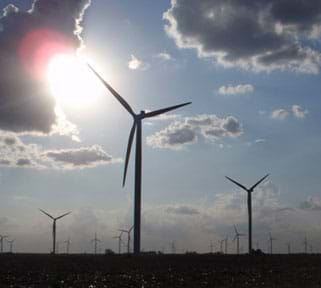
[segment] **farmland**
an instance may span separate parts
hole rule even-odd
[[[321,287],[321,255],[263,255],[259,256],[212,255],[144,255],[137,257],[122,255],[62,255],[28,254],[1,254],[0,259],[0,287],[88,287],[92,288],[99,287],[270,287],[309,287],[313,288]]]

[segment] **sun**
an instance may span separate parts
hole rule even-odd
[[[95,104],[100,96],[102,95],[102,86],[98,80],[85,63],[74,56],[65,54],[60,54],[53,57],[49,63],[47,73],[47,77],[49,82],[50,90],[56,100],[58,105],[62,107],[73,108],[86,108]]]

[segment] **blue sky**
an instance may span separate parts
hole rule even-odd
[[[224,179],[225,174],[249,186],[267,173],[272,175],[258,190],[254,202],[254,236],[265,249],[267,234],[271,231],[279,239],[276,248],[281,252],[286,251],[285,242],[291,239],[299,252],[303,236],[307,235],[317,251],[319,242],[321,204],[319,187],[321,146],[320,83],[321,51],[317,15],[302,15],[295,11],[281,14],[274,11],[266,12],[264,20],[270,25],[282,24],[282,32],[266,31],[256,23],[248,22],[243,36],[249,38],[247,43],[236,39],[242,30],[234,32],[234,10],[240,5],[244,22],[250,9],[259,14],[267,7],[247,7],[239,1],[229,7],[230,15],[216,16],[223,1],[206,1],[205,5],[190,1],[93,1],[86,10],[81,23],[83,46],[78,55],[86,58],[133,107],[135,111],[156,109],[192,100],[192,105],[174,112],[167,119],[145,120],[143,154],[143,248],[148,249],[166,249],[174,239],[180,249],[207,251],[210,240],[216,243],[228,233],[233,238],[233,223],[246,232],[246,195]],[[0,233],[17,238],[17,251],[47,252],[50,246],[50,222],[37,209],[42,208],[54,214],[72,210],[72,214],[59,224],[58,238],[64,240],[71,236],[73,252],[91,251],[90,239],[96,231],[103,241],[103,246],[116,249],[117,244],[112,238],[119,228],[132,226],[133,156],[130,163],[126,188],[121,187],[124,157],[131,121],[130,115],[104,90],[97,102],[84,108],[62,107],[67,119],[76,126],[81,142],[73,141],[69,135],[48,135],[36,136],[29,131],[15,131],[1,124],[3,138],[9,133],[25,145],[34,144],[52,162],[42,162],[42,168],[37,164],[20,166],[7,163],[1,167],[0,220]],[[71,153],[82,147],[82,152],[108,153],[98,161],[81,166],[59,161],[66,149]],[[0,1],[1,9],[12,3],[22,11],[30,10],[32,1]],[[248,37],[252,30],[250,24],[261,33],[273,34],[270,38],[258,37],[263,45]],[[223,37],[218,24],[204,25],[209,17],[221,22],[227,34]],[[273,60],[259,60],[267,50]],[[220,57],[216,53],[224,51],[229,57]],[[279,48],[285,53],[282,57],[277,54]],[[210,124],[200,124],[200,120],[208,120]],[[7,149],[0,153],[8,158]],[[240,49],[232,43],[233,36]],[[301,40],[295,43],[293,34]],[[273,45],[267,41],[274,37]],[[117,161],[109,160],[107,154]],[[298,17],[291,18],[292,13]]]

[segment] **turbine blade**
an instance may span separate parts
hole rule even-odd
[[[69,212],[68,212],[60,216],[55,218],[57,220],[62,218],[70,214],[71,213],[73,212],[71,211]]]
[[[160,115],[160,114],[164,114],[165,113],[179,108],[190,104],[193,102],[188,102],[186,103],[185,103],[178,105],[173,106],[166,108],[161,109],[150,112],[145,113],[144,118],[148,118]]]
[[[270,175],[268,174],[266,175],[255,184],[248,190],[253,190],[263,181]]]
[[[135,114],[131,107],[130,106],[125,99],[118,94],[102,77],[98,74],[91,65],[87,63],[88,66],[93,72],[100,80],[104,85],[111,93],[129,113],[133,116],[135,116]]]
[[[123,188],[125,185],[127,172],[129,160],[130,158],[131,149],[133,141],[136,128],[136,122],[135,120],[131,129],[128,141],[127,149],[126,154],[125,164],[123,178]]]
[[[52,219],[55,220],[55,218],[43,210],[41,209],[39,209],[40,211]]]
[[[120,232],[129,233],[129,231],[123,229],[119,229]]]
[[[244,186],[231,178],[227,176],[225,176],[228,180],[232,182],[241,188],[248,192],[248,189]]]

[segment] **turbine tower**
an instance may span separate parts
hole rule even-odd
[[[228,254],[228,234],[224,240],[225,244],[225,254]]]
[[[71,211],[61,215],[57,217],[54,217],[45,211],[41,209],[39,209],[42,213],[46,215],[53,220],[52,233],[53,247],[52,254],[55,254],[56,252],[56,221],[72,213]]]
[[[273,241],[277,240],[271,236],[273,235],[270,233],[269,236],[269,241],[268,239],[270,246],[270,254],[273,254]]]
[[[130,247],[131,237],[131,233],[134,227],[133,225],[129,230],[121,229],[119,229],[120,232],[127,233],[127,252],[129,255],[130,251]]]
[[[234,224],[235,236],[233,240],[234,241],[236,240],[237,247],[236,251],[237,249],[237,255],[241,254],[240,253],[239,244],[239,238],[243,236],[245,236],[245,234],[241,233],[239,233],[235,225]]]
[[[0,235],[0,252],[3,253],[3,245],[4,239],[8,238],[10,236],[6,235]]]
[[[10,246],[9,251],[11,253],[13,253],[13,244],[15,241],[15,239],[11,239],[13,240],[6,240],[9,244],[10,245],[9,248]]]
[[[220,246],[220,251],[223,255],[223,244],[225,240],[226,239],[221,239],[223,240],[219,240]]]
[[[94,242],[94,253],[96,256],[97,252],[97,246],[98,242],[102,242],[97,238],[97,234],[95,232],[95,236],[94,239],[90,240],[93,242]]]
[[[214,246],[212,241],[210,241],[210,247],[209,245],[210,251],[211,255],[213,252],[213,250]]]
[[[232,182],[244,190],[248,193],[247,201],[248,209],[248,236],[249,254],[253,253],[252,252],[252,193],[257,186],[266,179],[269,175],[268,173],[266,176],[265,176],[256,183],[251,187],[249,188],[247,188],[238,182],[226,176],[225,176],[228,180]]]
[[[88,65],[89,67],[111,93],[129,113],[133,118],[133,125],[130,132],[129,137],[125,161],[125,164],[123,178],[123,188],[125,184],[128,165],[132,145],[134,137],[136,131],[136,140],[135,163],[135,177],[134,210],[134,254],[140,254],[141,230],[141,205],[142,171],[142,119],[154,117],[179,108],[188,105],[192,103],[190,102],[150,112],[141,111],[139,114],[136,114],[126,100],[119,95],[92,67]]]
[[[121,231],[119,235],[120,236],[115,236],[112,238],[117,239],[118,239],[118,254],[121,254],[121,243],[123,242],[121,236],[122,238],[122,235],[123,231]]]
[[[287,244],[287,248],[288,254],[291,254],[291,242],[288,242]]]

